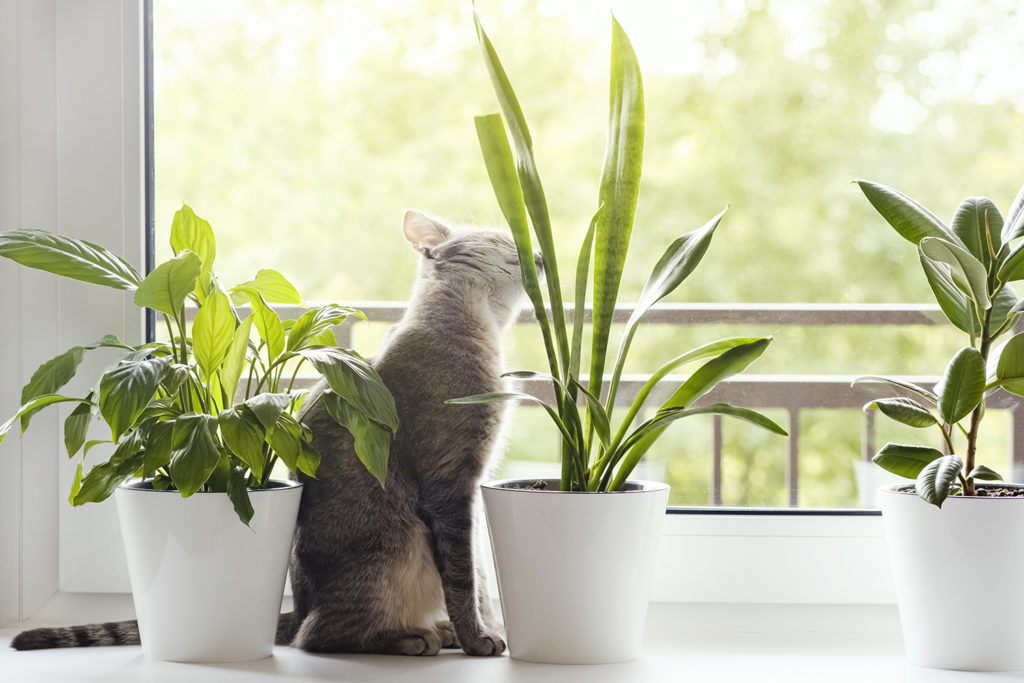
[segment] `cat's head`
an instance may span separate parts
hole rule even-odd
[[[419,274],[420,279],[436,282],[447,287],[486,296],[496,315],[506,323],[514,317],[525,297],[516,245],[509,231],[491,229],[455,227],[424,213],[410,209],[405,212],[403,219],[403,232],[410,244],[422,255]],[[543,274],[541,258],[537,252],[535,262],[539,274]]]

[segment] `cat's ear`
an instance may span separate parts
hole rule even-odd
[[[439,221],[415,209],[410,209],[405,211],[403,218],[403,231],[406,238],[414,248],[422,254],[427,255],[430,249],[447,240],[451,234],[450,228]]]

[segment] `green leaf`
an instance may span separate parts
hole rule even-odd
[[[1014,290],[1008,285],[1004,285],[994,299],[990,315],[989,329],[990,341],[997,338],[995,333],[1009,320],[1007,330],[1012,328],[1019,318],[1019,312],[1014,310],[1014,306],[1019,302]]]
[[[445,401],[446,404],[469,405],[511,402],[525,402],[537,404],[544,408],[561,433],[563,438],[574,450],[577,446],[577,438],[571,433],[559,414],[554,408],[535,396],[519,392],[494,392],[450,399]]]
[[[283,351],[285,347],[285,338],[284,327],[277,314],[268,306],[263,297],[258,291],[251,289],[245,289],[246,293],[250,296],[250,302],[252,309],[251,317],[260,336],[267,345],[270,363],[274,361]]]
[[[918,246],[919,259],[929,285],[938,304],[946,317],[953,325],[972,336],[977,337],[981,335],[981,324],[978,319],[977,310],[973,303],[954,282],[948,266],[931,261]]]
[[[28,383],[23,387],[21,395],[21,403],[24,405],[34,398],[46,394],[53,394],[66,385],[75,374],[84,357],[84,347],[76,346],[44,363],[34,372]],[[28,426],[28,417],[22,417],[22,432]]]
[[[903,237],[916,245],[925,237],[935,237],[959,241],[941,220],[913,199],[890,187],[864,180],[854,180],[879,214]]]
[[[134,297],[135,304],[141,307],[147,307],[174,317],[180,317],[186,296],[195,288],[197,279],[202,269],[202,262],[198,256],[191,252],[186,251],[173,258],[158,265],[139,285]]]
[[[227,482],[226,492],[239,519],[248,526],[254,514],[254,510],[250,500],[246,483],[246,476],[244,471],[240,468],[235,467],[230,470]]]
[[[988,285],[988,274],[984,265],[964,248],[950,241],[939,238],[927,237],[921,240],[920,247],[922,253],[931,260],[948,264],[950,268],[950,275],[955,285],[980,307],[982,311],[991,307]]]
[[[216,290],[208,296],[197,312],[192,331],[192,351],[205,377],[210,379],[220,367],[231,346],[236,326],[229,299],[222,291]]]
[[[869,375],[856,378],[851,384],[852,385],[863,383],[883,383],[908,390],[926,399],[933,405],[937,405],[938,397],[933,391],[924,388],[916,384],[899,379]]]
[[[1003,219],[994,203],[986,197],[970,197],[963,200],[956,210],[951,225],[952,231],[958,236],[969,252],[987,268],[992,261],[993,255],[998,253],[1002,245],[1001,234]]]
[[[169,357],[122,363],[105,373],[100,380],[99,388],[98,403],[101,414],[111,428],[115,441],[131,427],[152,399],[171,363]]]
[[[1024,279],[1024,241],[1013,248],[1009,253],[1000,266],[997,272],[998,279],[1003,282],[1009,282]]]
[[[1022,186],[1012,203],[1003,226],[1002,235],[1002,242],[1006,244],[1017,238],[1024,236],[1024,186]]]
[[[225,356],[220,376],[222,387],[228,398],[228,405],[232,404],[237,390],[239,381],[246,364],[246,355],[249,344],[249,339],[251,332],[253,318],[251,314],[237,326],[234,331],[231,344]]]
[[[76,406],[65,421],[64,426],[64,442],[69,458],[74,456],[84,444],[90,422],[92,418],[92,391],[84,401]]]
[[[70,504],[74,505],[74,500],[80,492],[83,475],[83,462],[79,462],[77,465],[70,492],[67,499]]]
[[[939,423],[936,417],[923,405],[912,399],[901,397],[880,399],[865,405],[864,410],[877,409],[889,418],[906,425],[917,428],[931,427]]]
[[[996,380],[1003,389],[1018,396],[1024,396],[1024,332],[1010,338],[1003,347],[998,357],[998,362],[996,368]]]
[[[573,377],[571,380],[576,389],[583,394],[590,410],[591,420],[600,441],[606,448],[610,445],[610,428],[608,416],[600,400],[584,387]]]
[[[936,385],[939,413],[945,423],[955,424],[972,412],[980,403],[984,394],[986,382],[985,369],[985,362],[980,352],[972,347],[963,347],[953,358],[947,368],[941,381]]]
[[[342,349],[325,347],[321,348],[308,347],[297,352],[305,358],[324,376],[333,392],[342,398],[355,409],[394,432],[398,429],[398,417],[394,399],[377,372],[369,364],[366,360],[353,352]]]
[[[301,449],[302,429],[298,422],[290,415],[283,412],[272,427],[268,429],[265,437],[267,442],[290,470],[296,470]]]
[[[599,204],[607,208],[598,216],[595,237],[592,343],[589,389],[594,395],[600,395],[613,316],[633,225],[640,183],[644,141],[644,99],[641,73],[631,44],[623,29],[612,17],[612,34],[609,116],[606,150],[599,191]]]
[[[677,407],[686,407],[710,391],[721,381],[741,372],[763,354],[772,340],[770,336],[731,348],[701,366],[684,382],[662,406],[661,410]]]
[[[262,480],[264,469],[265,459],[263,451],[263,444],[266,437],[265,429],[250,408],[243,404],[221,412],[218,420],[222,438],[228,450],[249,467],[256,478]],[[276,417],[272,423],[276,422]]]
[[[962,460],[957,455],[945,455],[925,466],[917,476],[915,486],[918,495],[927,502],[941,508],[942,504],[949,494],[963,466]]]
[[[321,454],[313,446],[310,442],[305,439],[300,439],[300,451],[296,466],[299,471],[309,476],[314,478],[321,461]],[[390,436],[388,430],[382,428],[378,425],[374,425],[381,432],[388,437],[390,443]]]
[[[238,302],[243,303],[246,297],[253,299],[252,290],[258,291],[265,302],[287,304],[302,304],[302,297],[293,285],[278,271],[271,269],[260,269],[255,277],[234,287],[231,291],[239,297]]]
[[[989,481],[1003,481],[1003,477],[995,471],[983,465],[977,465],[968,475],[967,479],[973,479]]]
[[[269,430],[273,428],[281,414],[285,412],[292,400],[292,396],[287,393],[262,393],[247,399],[242,405],[250,410],[265,430]]]
[[[168,471],[175,485],[183,497],[188,497],[200,490],[210,477],[217,466],[222,454],[216,436],[217,418],[211,415],[199,414],[186,414],[178,418],[174,423],[172,434],[172,451]]]
[[[325,406],[328,412],[337,423],[345,427],[353,435],[356,454],[367,470],[384,487],[387,474],[390,449],[391,432],[376,422],[367,418],[364,414],[332,391],[326,391],[322,395]]]
[[[325,333],[330,333],[334,340],[332,328],[344,322],[349,316],[354,315],[365,320],[365,316],[358,310],[336,304],[328,304],[309,309],[296,320],[288,333],[286,350],[293,352],[311,343]],[[328,346],[335,346],[331,342]]]
[[[108,498],[120,484],[130,477],[142,466],[144,458],[143,443],[140,432],[135,431],[122,441],[108,461],[93,467],[82,480],[78,491],[71,500],[72,505],[78,506],[88,502],[100,502]]]
[[[170,244],[175,255],[187,250],[197,255],[201,261],[202,266],[194,291],[200,303],[204,305],[206,297],[213,288],[212,271],[216,253],[216,245],[213,231],[209,222],[197,216],[189,205],[185,204],[173,216],[170,234]]]
[[[943,457],[943,453],[933,448],[895,444],[890,442],[885,445],[872,459],[873,462],[888,471],[906,478],[915,479],[927,465]]]
[[[603,204],[592,218],[577,259],[575,290],[575,305],[568,377],[578,377],[581,364],[583,331],[585,323],[584,316],[586,297],[593,243],[598,219],[603,210]]]
[[[173,436],[174,420],[155,422],[150,428],[144,439],[145,447],[142,467],[145,474],[153,473],[169,464],[171,457],[171,451]]]
[[[61,276],[118,289],[135,289],[142,280],[138,272],[125,260],[92,243],[39,230],[23,229],[0,232],[0,255],[11,259],[25,266],[42,270]]]
[[[20,407],[17,413],[7,421],[0,425],[0,442],[2,442],[4,437],[10,430],[16,421],[21,417],[21,432],[24,433],[28,426],[30,418],[44,408],[55,403],[70,402],[85,402],[87,399],[67,397],[55,394],[46,394],[48,395],[38,396]]]

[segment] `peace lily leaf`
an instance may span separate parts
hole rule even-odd
[[[371,475],[375,477],[382,487],[385,487],[390,449],[391,433],[387,428],[368,418],[360,411],[332,391],[326,391],[322,396],[327,411],[336,422],[346,428],[353,435],[356,454]]]
[[[171,459],[168,469],[171,478],[183,497],[189,497],[201,489],[214,471],[221,457],[220,447],[216,438],[217,418],[211,415],[199,414],[186,414],[176,419],[172,432],[172,446]]]
[[[936,386],[939,412],[944,422],[948,424],[955,424],[968,415],[980,404],[986,386],[985,369],[985,362],[980,352],[972,347],[966,347],[957,352],[948,366],[942,379]]]
[[[183,309],[185,298],[193,291],[202,268],[202,262],[196,254],[185,250],[177,256],[159,265],[139,284],[134,297],[135,304],[141,307],[147,307],[174,317],[179,317]]]
[[[0,443],[18,419],[22,417],[22,424],[21,428],[22,434],[27,429],[28,423],[31,417],[44,408],[55,403],[70,402],[85,402],[87,399],[67,397],[55,394],[46,394],[48,395],[38,396],[20,407],[17,413],[7,421],[0,425]]]
[[[873,462],[888,471],[906,478],[915,479],[927,465],[943,457],[943,453],[933,448],[895,444],[890,442],[885,445],[872,459]]]
[[[149,474],[167,466],[170,462],[173,434],[174,421],[162,421],[153,424],[145,438],[145,446],[143,462],[143,472]]]
[[[74,500],[80,492],[82,479],[83,479],[83,463],[79,462],[76,468],[76,470],[69,495],[67,499],[70,504],[74,505]]]
[[[321,455],[305,438],[300,441],[300,451],[296,466],[299,471],[306,474],[311,477],[315,477],[315,473],[319,467],[321,460]],[[373,426],[380,434],[387,436],[390,444],[390,436],[387,431],[374,423]]]
[[[599,204],[607,208],[599,214],[595,234],[592,345],[589,390],[596,395],[600,394],[613,315],[633,225],[640,183],[644,140],[644,99],[641,73],[630,41],[617,21],[612,17],[612,34],[609,120],[605,159],[600,183]]]
[[[913,383],[894,378],[889,378],[869,375],[856,378],[851,384],[852,385],[863,383],[884,383],[911,391],[928,400],[931,404],[936,405],[938,401],[938,397],[934,392]]]
[[[64,442],[69,458],[74,456],[84,444],[90,422],[92,418],[92,391],[84,401],[74,408],[64,423]]]
[[[81,481],[78,491],[71,499],[72,505],[78,506],[88,502],[99,502],[108,498],[121,483],[131,476],[142,466],[144,457],[142,436],[136,431],[122,441],[108,461],[93,467]]]
[[[66,385],[75,374],[84,357],[84,347],[76,346],[44,363],[35,371],[29,381],[22,390],[21,397],[21,404],[27,403],[32,399],[42,395],[54,393]],[[28,423],[28,418],[22,418],[22,429],[23,433]]]
[[[1002,236],[1003,243],[1008,243],[1015,239],[1024,236],[1024,186],[1022,186],[1015,198],[1011,206],[1003,225]]]
[[[927,407],[912,399],[900,397],[895,398],[879,399],[866,405],[864,409],[877,409],[889,418],[912,427],[920,428],[933,426],[939,423]]]
[[[306,345],[325,333],[329,333],[333,336],[332,328],[344,322],[348,317],[353,315],[366,321],[365,316],[358,310],[336,304],[328,304],[307,310],[295,321],[288,333],[287,346],[287,351],[294,351]]]
[[[228,398],[229,406],[233,401],[240,378],[246,364],[246,353],[248,348],[253,319],[251,314],[234,329],[231,343],[225,356],[220,374],[221,385]]]
[[[135,289],[143,279],[138,272],[125,260],[90,242],[35,229],[24,229],[0,232],[0,255],[11,259],[23,265],[89,283],[125,290]]]
[[[188,250],[200,258],[202,266],[194,291],[200,304],[205,304],[207,296],[213,288],[212,271],[216,253],[216,245],[214,235],[209,222],[197,216],[189,205],[185,204],[173,216],[170,234],[170,244],[175,255]]]
[[[115,441],[132,426],[152,399],[170,365],[170,358],[160,358],[140,361],[121,363],[104,374],[99,383],[98,403],[101,414],[111,428]]]
[[[237,467],[233,467],[230,471],[227,482],[226,490],[229,498],[237,515],[242,522],[248,526],[254,514],[254,510],[250,500],[246,484],[246,477],[244,471]]]
[[[266,436],[265,429],[252,411],[246,405],[241,405],[220,412],[218,421],[223,441],[231,453],[237,457],[251,469],[255,478],[262,481],[265,457],[263,451],[263,444]]]
[[[365,359],[352,352],[336,348],[318,348],[308,347],[298,351],[299,355],[305,357],[324,377],[333,391],[350,405],[371,419],[394,431],[398,430],[398,417],[394,399],[378,374]]]
[[[988,276],[985,266],[964,248],[949,241],[938,238],[926,237],[921,242],[920,247],[925,256],[933,260],[945,263],[950,266],[950,274],[955,284],[973,301],[977,303],[981,310],[986,310],[991,307],[991,303],[988,292]]]
[[[983,465],[978,465],[968,474],[968,478],[989,481],[1003,481],[1003,477],[995,471]]]
[[[952,230],[960,239],[971,254],[987,268],[992,260],[992,255],[997,254],[1002,246],[1001,235],[1003,220],[997,208],[992,201],[984,197],[970,197],[963,200],[956,210],[951,225]]]
[[[916,245],[925,237],[931,236],[951,240],[958,240],[943,222],[919,203],[895,189],[865,180],[854,180],[879,214],[903,237]]]
[[[192,350],[201,370],[206,378],[211,378],[220,367],[232,344],[236,325],[230,302],[226,294],[219,290],[215,290],[208,296],[196,315],[192,332],[193,337]]]
[[[942,504],[948,496],[951,488],[956,481],[958,473],[962,470],[963,464],[962,460],[956,455],[946,455],[925,466],[916,478],[915,487],[918,495],[927,502],[941,508]]]
[[[1003,347],[998,356],[998,362],[996,366],[996,380],[1003,389],[1018,396],[1024,396],[1024,332],[1010,338]]]
[[[247,399],[242,405],[249,409],[266,431],[272,429],[277,422],[280,415],[286,411],[292,399],[291,395],[286,393],[262,393]]]
[[[267,430],[265,438],[267,442],[290,470],[294,471],[297,467],[301,447],[302,433],[301,427],[295,419],[286,413],[281,413],[274,425]]]
[[[949,266],[934,262],[926,256],[919,246],[919,259],[929,285],[943,313],[952,324],[963,331],[976,337],[981,335],[981,324],[978,319],[976,307],[953,281]]]
[[[302,304],[302,297],[293,285],[278,271],[271,269],[260,269],[254,278],[238,285],[230,290],[239,296],[239,303],[244,302],[245,298],[254,298],[247,290],[255,290],[259,292],[265,302],[287,304]]]
[[[272,363],[285,349],[285,335],[283,326],[277,314],[268,306],[261,293],[253,289],[245,289],[246,293],[249,295],[252,312],[251,318],[260,336],[267,345],[269,359]]]

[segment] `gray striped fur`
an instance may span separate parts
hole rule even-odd
[[[31,650],[57,648],[126,645],[138,645],[140,642],[137,621],[112,622],[65,627],[31,629],[18,634],[11,640],[11,647],[17,650]]]

